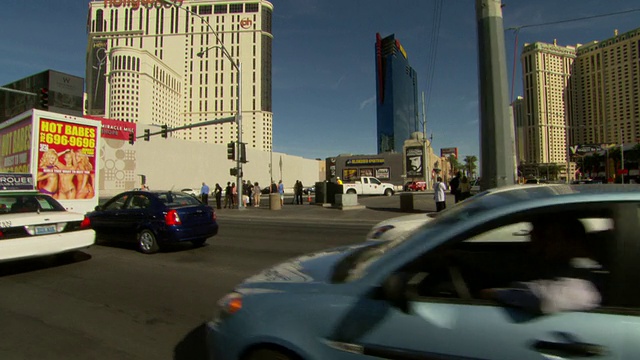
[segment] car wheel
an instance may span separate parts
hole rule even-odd
[[[200,239],[192,240],[191,243],[196,247],[200,247],[204,245],[206,243],[207,239],[208,238],[202,238],[204,239]]]
[[[345,193],[350,194],[356,194],[356,190],[352,189],[350,189]]]
[[[143,253],[148,254],[152,254],[158,252],[159,246],[155,234],[151,230],[145,229],[138,234],[138,244],[139,250]]]
[[[388,196],[392,196],[393,194],[393,190],[389,189],[386,189],[384,193],[384,195]]]
[[[249,353],[243,360],[293,360],[298,358],[276,350],[268,349],[258,349]]]

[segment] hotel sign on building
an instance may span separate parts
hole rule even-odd
[[[119,7],[130,8],[133,10],[138,10],[141,6],[149,9],[154,8],[170,8],[173,6],[179,7],[182,6],[183,0],[167,0],[170,2],[168,3],[162,0],[104,0],[104,8],[112,7],[119,8]]]

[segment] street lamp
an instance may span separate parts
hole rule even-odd
[[[236,179],[236,187],[238,194],[238,204],[237,209],[240,210],[244,209],[244,205],[242,201],[242,164],[241,157],[244,158],[245,156],[239,153],[245,149],[242,145],[242,95],[241,88],[242,78],[241,63],[239,57],[236,63],[233,59],[216,32],[206,19],[199,14],[195,12],[179,6],[175,7],[182,9],[186,12],[201,19],[207,26],[216,39],[216,41],[220,45],[214,45],[204,50],[197,53],[197,56],[201,58],[210,50],[214,48],[218,48],[221,49],[222,53],[231,63],[237,71],[237,106],[236,121],[238,132],[237,137],[236,166],[237,170]],[[176,5],[172,0],[161,0],[163,3],[174,6]]]

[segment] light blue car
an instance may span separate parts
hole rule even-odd
[[[530,187],[520,186],[483,193],[443,212],[407,238],[386,242],[371,242],[307,255],[276,266],[248,279],[219,301],[217,316],[207,324],[207,346],[215,360],[234,359],[375,359],[640,359],[640,201],[640,185],[545,185]],[[546,284],[570,278],[563,274],[552,275],[543,281],[523,270],[538,270],[547,274],[556,268],[547,257],[538,258],[535,269],[528,266],[530,260],[537,257],[532,251],[532,239],[541,218],[550,219],[575,219],[580,228],[581,259],[592,260],[583,269],[588,278],[578,279],[585,286],[578,292],[569,285],[561,291],[534,294],[540,302],[532,306],[509,299],[510,303],[485,298],[488,289],[513,289],[514,284]],[[555,247],[574,233],[558,238],[547,234]]]

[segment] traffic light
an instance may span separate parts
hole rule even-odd
[[[49,105],[49,99],[48,88],[41,88],[40,91],[40,106],[45,109],[47,109]]]
[[[168,126],[166,125],[162,125],[161,128],[161,135],[163,138],[167,138],[167,132]]]
[[[135,141],[135,136],[133,132],[129,132],[129,144],[133,145]]]
[[[144,139],[145,141],[149,141],[150,139],[150,131],[149,129],[145,129],[144,132]]]
[[[235,142],[231,141],[233,142],[228,143],[227,146],[227,158],[230,160],[235,160],[236,158],[236,151]]]
[[[245,163],[247,162],[246,157],[246,143],[240,143],[239,150],[238,148],[239,154],[239,158],[241,163]]]

